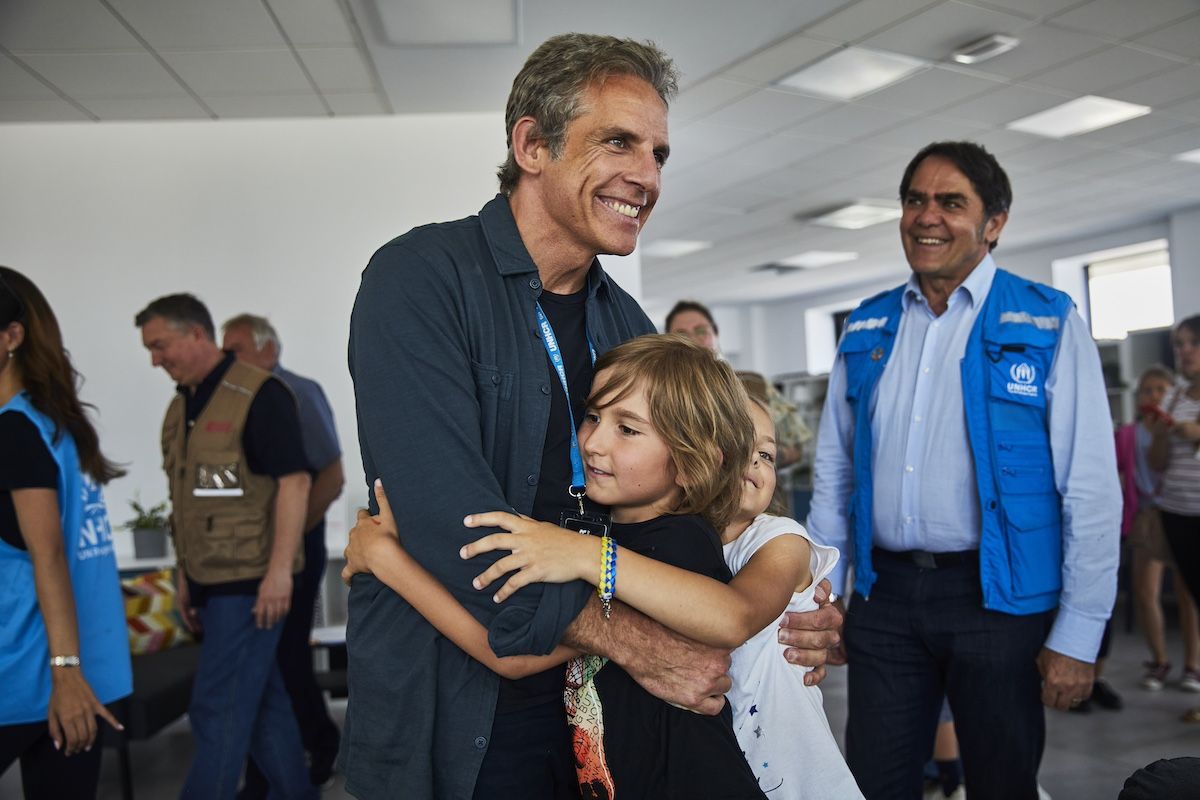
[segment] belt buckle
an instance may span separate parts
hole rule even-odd
[[[937,569],[938,567],[933,553],[926,551],[911,551],[912,559],[915,565],[922,569]]]

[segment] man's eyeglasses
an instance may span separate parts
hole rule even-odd
[[[707,337],[713,333],[713,328],[709,325],[702,324],[689,329],[676,329],[670,332],[678,334],[682,334],[697,338]]]

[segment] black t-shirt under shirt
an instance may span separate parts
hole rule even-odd
[[[23,550],[28,549],[21,534],[12,497],[13,489],[43,488],[58,489],[58,466],[35,424],[24,413],[10,411],[0,414],[0,451],[4,454],[0,461],[0,539],[13,547]]]
[[[764,798],[732,729],[732,714],[728,703],[717,716],[706,716],[672,706],[648,693],[618,665],[610,661],[599,670],[594,679],[602,710],[604,752],[618,797]],[[717,533],[704,519],[694,516],[665,516],[641,523],[612,525],[612,536],[620,546],[656,560],[728,583],[731,578]],[[591,796],[585,787],[583,797]]]
[[[566,296],[543,291],[538,301],[553,330],[562,355],[571,397],[570,410],[558,374],[547,355],[546,360],[547,378],[550,388],[551,405],[538,484],[531,516],[536,519],[557,524],[562,511],[578,507],[567,491],[571,481],[569,412],[573,417],[577,428],[582,421],[593,376],[593,369],[587,337],[585,308],[587,293],[586,288]],[[562,665],[519,680],[501,680],[497,708],[498,712],[511,712],[546,702],[561,702],[566,670]],[[596,511],[602,508],[585,499],[585,508]]]

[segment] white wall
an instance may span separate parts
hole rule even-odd
[[[1173,214],[1169,223],[1169,244],[1172,267],[1172,290],[1176,320],[1200,313],[1200,207]]]
[[[109,456],[129,464],[130,475],[111,484],[106,493],[114,525],[128,518],[126,500],[137,490],[147,502],[166,497],[158,443],[160,419],[174,387],[164,372],[152,369],[132,318],[149,300],[166,293],[191,290],[207,303],[217,323],[243,310],[267,314],[282,335],[285,365],[322,383],[333,405],[345,455],[348,491],[329,527],[334,534],[366,499],[356,438],[353,395],[346,366],[347,321],[362,269],[377,246],[416,225],[472,214],[497,191],[493,170],[503,157],[503,119],[497,114],[325,120],[9,125],[0,127],[0,262],[30,276],[47,295],[59,318],[77,369],[87,378],[82,397],[98,406],[102,443]],[[118,553],[131,550],[128,533],[117,536]]]

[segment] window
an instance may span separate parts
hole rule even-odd
[[[1171,326],[1174,320],[1169,255],[1165,247],[1146,252],[1093,261],[1086,266],[1088,300],[1093,338],[1098,339],[1124,339],[1130,331]]]

